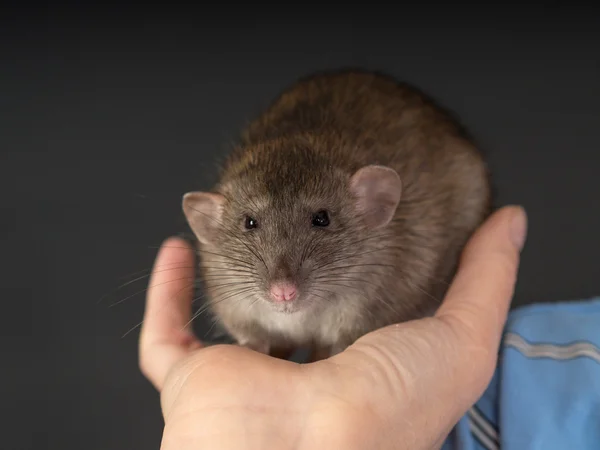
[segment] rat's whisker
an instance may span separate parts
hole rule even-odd
[[[148,287],[122,299],[109,305],[109,307],[113,307],[137,295],[147,291],[152,288],[160,286],[166,284],[178,281],[193,279],[197,278],[193,276],[189,276],[191,277],[184,277],[170,280],[151,286]]]
[[[179,295],[184,291],[187,289],[193,289],[195,284],[191,282],[191,284],[185,286],[181,289],[177,291],[174,295],[170,297],[169,301],[164,303],[160,309],[159,311],[161,312],[165,310],[172,303],[173,299]],[[140,327],[144,324],[145,320],[142,320],[131,328],[123,335],[122,335],[121,339],[125,338],[125,337],[136,329]]]
[[[374,267],[385,268],[396,269],[396,266],[390,264],[374,263],[364,263],[360,264],[356,263],[358,264],[352,264],[341,266],[335,266],[336,269],[350,269],[358,267]],[[323,265],[325,266],[320,266],[319,269],[322,269],[328,267],[328,265]]]
[[[212,285],[211,284],[210,288],[216,291],[220,289],[221,289],[233,286],[235,286],[255,285],[255,281],[249,281],[241,282],[237,281],[235,282],[231,282]]]
[[[176,262],[172,263],[166,263],[139,270],[119,277],[117,278],[122,279],[127,278],[145,273],[150,272],[153,270],[159,269],[170,266],[183,264],[180,262]]]
[[[253,262],[249,260],[244,260],[237,257],[232,256],[214,252],[203,249],[192,249],[193,252],[197,254],[205,254],[219,257],[231,261],[235,261],[245,266],[249,267],[253,267]],[[163,248],[182,249],[186,249],[191,250],[187,247],[179,246],[148,246],[149,248],[158,249]]]
[[[319,277],[314,279],[322,283],[326,283],[338,281],[346,281],[363,284],[369,284],[379,289],[380,285],[376,283],[371,280],[363,279],[365,278],[345,277],[332,277],[325,276]]]
[[[209,273],[205,275],[200,275],[199,278],[200,281],[205,284],[214,281],[222,280],[243,281],[248,281],[252,280],[256,281],[258,279],[256,275],[252,274],[228,273],[227,271],[223,271],[223,273]]]
[[[321,295],[315,293],[314,291],[320,291],[317,289],[313,289],[313,292],[311,292],[311,295],[313,295],[322,300],[326,302],[330,301],[331,300]]]
[[[258,272],[251,270],[249,270],[244,268],[230,267],[228,266],[224,267],[220,267],[212,265],[213,266],[200,266],[199,268],[202,270],[210,270],[215,272],[219,271],[224,272],[233,272],[243,274],[255,275]]]
[[[119,286],[112,291],[102,296],[97,302],[98,305],[105,299],[111,295],[114,294],[123,288],[131,284],[146,278],[150,277],[154,273],[158,273],[175,270],[186,269],[193,269],[196,267],[190,266],[183,266],[179,267],[176,267],[168,269],[158,270],[138,277],[134,279],[124,283]]]
[[[208,303],[202,308],[199,313],[194,314],[190,320],[186,323],[182,329],[183,330],[186,328],[203,313],[210,308],[217,304],[248,292],[252,291],[255,288],[253,287],[248,288],[233,292],[233,293],[223,298],[219,298],[219,300]]]
[[[209,336],[212,331],[217,324],[218,322],[216,318],[213,320],[211,325],[208,330],[204,333],[204,336],[205,338]]]

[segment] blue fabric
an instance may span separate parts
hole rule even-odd
[[[538,304],[520,308],[511,312],[505,329],[496,372],[484,395],[456,426],[444,444],[441,450],[480,450],[493,449],[514,450],[600,450],[600,297],[585,301],[551,304]]]

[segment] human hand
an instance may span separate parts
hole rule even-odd
[[[184,328],[191,316],[191,291],[182,292],[189,280],[169,281],[194,276],[193,253],[185,242],[174,238],[166,241],[157,258],[149,292],[140,342],[140,366],[145,375],[161,393],[161,403],[165,424],[161,450],[216,449],[403,449],[422,450],[440,447],[452,428],[484,391],[494,372],[501,337],[516,279],[520,251],[526,236],[526,218],[522,208],[506,207],[496,212],[475,234],[465,248],[457,275],[435,316],[391,326],[369,333],[336,357],[310,364],[299,364],[271,357],[237,346],[222,345],[203,347],[189,328]],[[182,267],[178,270],[159,271],[155,269],[166,264]]]

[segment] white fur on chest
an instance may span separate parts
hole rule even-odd
[[[291,314],[278,313],[271,310],[262,311],[258,319],[259,324],[270,334],[283,337],[297,345],[303,345],[312,341],[325,345],[334,345],[345,331],[353,328],[358,317],[338,305],[332,306],[317,312],[309,311],[301,311]]]

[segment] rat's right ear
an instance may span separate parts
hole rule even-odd
[[[183,195],[182,206],[184,214],[193,232],[201,243],[206,244],[213,240],[217,231],[222,226],[222,216],[225,199],[223,195],[215,193],[203,192],[190,192]]]

